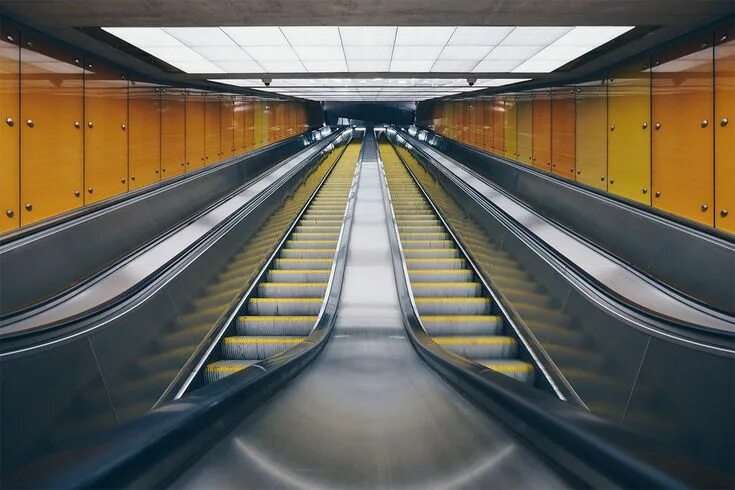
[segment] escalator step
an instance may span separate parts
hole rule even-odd
[[[230,375],[243,370],[257,362],[254,360],[229,360],[227,361],[218,361],[207,365],[204,372],[205,383],[212,383],[220,380]]]
[[[437,297],[454,298],[461,297],[466,298],[476,296],[481,293],[481,288],[479,282],[417,282],[411,285],[415,297]]]
[[[247,335],[261,336],[264,335],[281,335],[288,336],[299,335],[304,336],[309,334],[313,328],[317,320],[317,316],[293,316],[279,315],[271,316],[261,315],[259,316],[239,316],[237,322],[237,333],[242,336]]]
[[[514,338],[505,336],[461,336],[443,337],[434,337],[433,340],[443,347],[459,355],[472,359],[503,358],[508,358],[517,355],[517,343]]]
[[[455,257],[433,258],[411,257],[406,254],[406,263],[409,273],[414,270],[431,270],[440,267],[443,269],[464,269],[468,266],[464,258]]]
[[[437,282],[471,280],[473,276],[473,271],[469,269],[411,269],[409,272],[409,276],[412,283],[425,282]]]
[[[527,362],[516,360],[479,359],[474,361],[490,369],[523,382],[533,382],[534,369],[532,365]]]
[[[420,315],[450,315],[454,314],[463,315],[484,315],[490,313],[491,300],[484,298],[416,298],[415,302]]]
[[[434,259],[441,258],[459,258],[461,254],[458,248],[404,248],[404,255],[407,259],[418,258],[430,258]]]
[[[303,259],[315,258],[328,259],[331,264],[335,252],[335,248],[285,248],[280,251],[280,256],[284,258]]]
[[[329,279],[330,269],[272,269],[267,272],[267,277],[269,281],[278,282],[325,282]]]
[[[502,317],[495,315],[421,315],[421,321],[428,334],[432,336],[455,336],[486,335],[499,333],[502,327]]]
[[[225,337],[222,342],[222,347],[223,357],[230,360],[242,359],[243,360],[261,360],[283,352],[300,343],[305,339],[301,336],[233,336],[231,337]]]
[[[326,292],[327,282],[309,283],[287,282],[265,282],[258,285],[259,296],[263,298],[322,298]]]
[[[315,257],[311,258],[299,257],[298,258],[292,257],[277,258],[274,262],[274,265],[277,270],[318,270],[316,269],[330,270],[333,261],[331,257],[333,257],[333,252],[329,258],[323,257]]]
[[[253,315],[317,315],[322,306],[323,298],[253,298],[248,301],[248,312]]]
[[[286,241],[285,246],[286,249],[326,249],[331,248],[333,253],[337,244],[337,240],[294,240],[290,239]]]

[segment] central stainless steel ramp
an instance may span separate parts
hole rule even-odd
[[[420,360],[407,338],[402,321],[394,277],[374,138],[367,134],[337,323],[332,339],[312,365],[258,409],[173,483],[174,488],[461,488],[561,488],[566,484],[548,465],[497,422],[460,395]]]

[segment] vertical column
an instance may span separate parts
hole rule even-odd
[[[503,155],[507,158],[517,160],[519,157],[518,144],[518,130],[517,121],[518,117],[517,104],[517,96],[512,96],[508,95],[503,97]]]
[[[243,97],[234,97],[233,104],[233,120],[234,128],[233,132],[234,136],[234,141],[233,146],[235,149],[235,154],[243,154],[246,150],[246,139],[245,134],[246,123],[245,108],[246,104]]]
[[[246,100],[244,104],[245,132],[245,151],[251,151],[256,148],[255,124],[254,115],[254,102],[251,100]]]
[[[532,159],[534,167],[551,172],[551,100],[550,91],[544,91],[532,94],[532,110],[533,116],[532,129],[533,136],[532,140],[533,154]]]
[[[505,106],[504,97],[493,97],[492,108],[492,113],[493,121],[492,125],[493,131],[493,144],[492,149],[495,154],[504,155],[506,150],[505,143],[505,120],[504,122],[505,114]]]
[[[223,154],[221,146],[221,130],[220,126],[221,122],[221,96],[217,94],[206,94],[204,98],[205,100],[205,120],[204,124],[205,136],[205,165],[213,164],[221,160]]]
[[[205,94],[197,91],[188,91],[186,95],[185,139],[186,155],[186,171],[202,167],[206,164],[205,143]]]
[[[483,133],[484,131],[482,146],[484,149],[493,153],[497,153],[495,149],[494,140],[494,98],[488,98],[483,100]]]
[[[234,138],[235,127],[234,126],[234,102],[232,96],[222,96],[221,101],[220,124],[221,133],[220,135],[221,159],[232,157],[235,153]]]
[[[518,132],[517,141],[518,150],[516,159],[523,164],[529,165],[533,165],[533,115],[532,100],[530,95],[519,95],[516,101],[517,105],[517,121]]]

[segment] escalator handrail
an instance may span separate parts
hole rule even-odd
[[[733,343],[735,332],[729,333],[723,330],[712,330],[675,318],[667,316],[632,302],[611,290],[560,254],[541,239],[536,237],[521,224],[507,216],[476,191],[440,165],[436,164],[433,158],[412,143],[412,148],[418,152],[425,160],[464,191],[467,195],[536,253],[555,268],[563,273],[570,283],[610,311],[614,311],[631,326],[646,333],[668,341],[672,341],[692,347],[730,356],[735,353]],[[468,169],[464,169],[483,181],[487,180]],[[512,196],[506,196],[516,201]],[[491,183],[486,183],[495,188]]]
[[[412,298],[406,266],[402,258],[396,223],[384,183],[383,194],[394,273],[405,327],[412,345],[425,362],[491,415],[500,420],[549,461],[576,486],[597,488],[615,486],[630,488],[658,488],[665,489],[686,488],[691,484],[718,488],[730,482],[729,477],[709,468],[703,468],[688,461],[659,443],[612,422],[607,421],[575,405],[565,402],[550,394],[482,366],[444,349],[429,336],[422,326]],[[653,455],[663,468],[653,466],[644,460],[645,455]]]
[[[65,453],[61,453],[14,477],[10,482],[23,482],[23,487],[80,489],[133,487],[138,488],[157,488],[169,482],[189,466],[193,459],[203,454],[218,439],[316,358],[328,341],[334,327],[347,257],[347,251],[364,148],[363,144],[350,189],[325,300],[314,329],[303,342],[283,353],[258,363],[257,367],[236,373],[166,404],[138,418],[109,431],[84,447]]]
[[[76,315],[26,331],[21,331],[11,335],[4,335],[0,344],[0,358],[26,354],[31,350],[41,349],[53,344],[58,344],[81,335],[87,335],[134,308],[138,307],[173,278],[181,272],[212,244],[224,236],[233,227],[248,216],[296,173],[320,156],[322,149],[279,178],[269,187],[251,201],[211,229],[206,234],[187,246],[182,252],[172,258],[168,262],[131,288],[114,298]],[[325,147],[345,132],[337,131],[323,141]]]

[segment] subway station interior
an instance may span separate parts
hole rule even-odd
[[[241,0],[0,0],[0,488],[369,489],[735,488],[735,3],[731,0],[453,0],[299,1]]]

